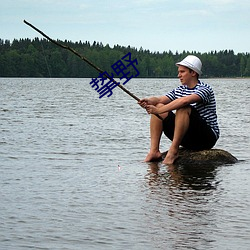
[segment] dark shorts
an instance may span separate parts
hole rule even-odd
[[[197,150],[201,150],[210,149],[214,146],[217,140],[215,135],[213,131],[200,116],[198,112],[195,108],[191,107],[190,121],[188,130],[183,139],[182,138],[181,146],[182,146],[187,149]],[[163,131],[166,136],[172,141],[173,139],[175,123],[175,115],[173,112],[169,112],[169,113],[166,119],[164,119],[163,124]]]

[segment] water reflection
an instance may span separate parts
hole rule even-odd
[[[217,212],[212,205],[218,197],[217,192],[218,183],[216,180],[216,172],[217,170],[215,166],[174,166],[166,166],[159,163],[149,163],[148,173],[146,177],[149,189],[149,193],[147,199],[148,203],[154,203],[154,209],[150,211],[151,216],[153,214],[158,215],[154,218],[147,214],[152,219],[148,223],[152,230],[155,228],[163,227],[168,235],[168,241],[171,237],[172,246],[169,249],[191,247],[195,249],[199,248],[205,244],[208,250],[209,245],[213,244],[214,241],[212,236],[216,227],[216,220]],[[157,242],[164,241],[159,234]],[[155,235],[152,240],[156,240]]]
[[[158,162],[152,162],[147,164],[149,165],[148,173],[146,177],[148,180],[150,185],[155,185],[159,184],[160,185],[164,183],[172,186],[173,187],[182,189],[205,190],[215,189],[218,183],[215,182],[216,170],[217,166],[210,165],[198,166],[194,165],[176,166],[177,165],[165,166]]]

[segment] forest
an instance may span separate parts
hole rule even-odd
[[[136,67],[140,73],[139,77],[157,77],[168,78],[177,76],[177,70],[175,63],[183,59],[186,55],[191,54],[198,56],[202,60],[203,66],[203,73],[202,77],[250,77],[250,52],[235,54],[233,50],[212,51],[204,53],[193,51],[171,52],[173,51],[157,52],[152,52],[141,47],[140,49],[128,46],[127,47],[118,45],[111,47],[108,44],[104,45],[100,42],[94,42],[91,44],[87,41],[83,42],[61,41],[57,41],[72,48],[85,57],[101,69],[108,72],[111,72],[111,66],[123,57],[130,52],[133,60],[137,59],[138,63]],[[31,39],[27,38],[25,39],[14,39],[13,41],[0,39],[0,77],[53,77],[76,78],[93,78],[98,76],[98,72],[72,53],[59,47],[45,39],[37,38]]]

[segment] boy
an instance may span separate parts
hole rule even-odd
[[[145,162],[149,162],[161,158],[161,154],[159,150],[159,146],[162,132],[172,141],[172,143],[164,160],[163,163],[168,165],[173,164],[178,157],[178,153],[180,145],[187,149],[199,150],[210,149],[214,146],[219,137],[219,129],[217,121],[216,104],[214,94],[212,89],[209,85],[205,84],[198,79],[201,74],[202,63],[199,58],[190,54],[180,62],[175,64],[178,68],[178,77],[182,85],[168,93],[164,96],[158,97],[145,98],[139,101],[139,105],[146,109],[149,114],[157,114],[161,116],[163,120],[154,115],[151,116],[150,125],[151,144],[149,152],[145,159]],[[175,114],[171,111],[176,110]]]

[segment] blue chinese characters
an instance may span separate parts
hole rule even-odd
[[[119,60],[111,66],[111,67],[116,75],[120,80],[124,80],[122,83],[124,86],[131,78],[139,76],[139,72],[135,65],[139,65],[137,59],[132,60],[131,57],[131,53],[129,52]],[[114,75],[112,72],[110,76],[105,70],[104,72],[100,73],[98,77],[96,78],[92,78],[90,84],[99,94],[99,98],[101,98],[106,95],[109,97],[113,94],[112,90],[122,82],[117,82],[113,79]],[[130,71],[129,67],[133,67],[133,73]]]

